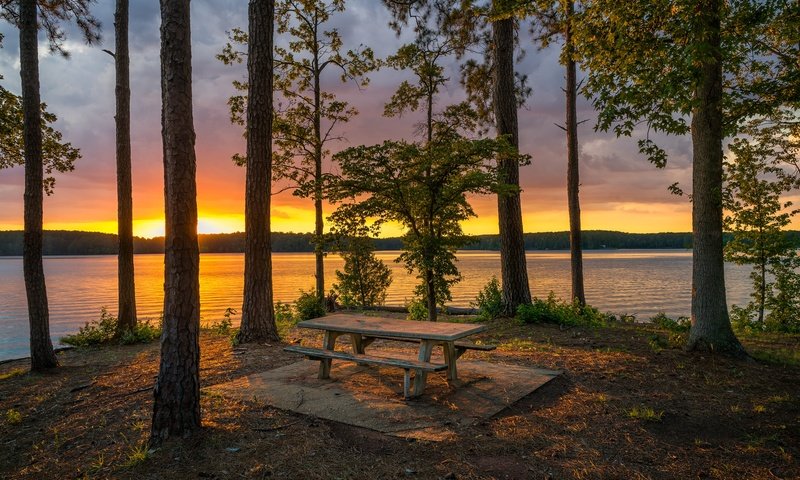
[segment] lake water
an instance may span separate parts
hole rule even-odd
[[[684,250],[620,250],[616,251],[587,251],[584,255],[587,302],[605,311],[633,314],[641,321],[661,311],[671,316],[688,315],[690,308],[691,252]],[[49,301],[51,332],[55,341],[65,334],[74,332],[86,322],[98,319],[101,306],[107,306],[112,312],[116,310],[116,256],[81,256],[77,257],[46,257],[44,263]],[[0,359],[28,356],[28,335],[27,312],[21,257],[0,257]],[[239,310],[242,304],[243,254],[203,254],[200,261],[202,322],[207,323],[219,320],[228,306]],[[569,297],[570,289],[569,252],[527,252],[528,270],[534,296],[544,297],[551,291],[562,297]],[[274,253],[273,258],[275,300],[289,302],[297,298],[299,290],[312,288],[314,266],[312,253]],[[500,276],[498,252],[465,251],[458,254],[463,280],[453,288],[453,306],[468,306],[492,275]],[[137,306],[139,318],[157,318],[162,310],[163,292],[163,255],[137,255],[135,259]],[[401,305],[411,298],[416,279],[394,260],[399,252],[378,252],[378,256],[390,266],[395,277],[385,302],[390,305]],[[746,304],[749,292],[749,268],[728,264],[725,269],[729,303]],[[333,282],[335,269],[342,268],[343,261],[335,254],[326,259],[326,279],[328,286]]]

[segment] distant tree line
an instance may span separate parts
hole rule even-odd
[[[613,231],[583,231],[582,247],[590,250],[613,249],[688,249],[692,247],[692,233],[629,233]],[[116,255],[118,246],[117,235],[93,232],[49,230],[44,232],[43,251],[45,255]],[[220,234],[199,234],[200,253],[243,253],[245,238],[243,232]],[[290,233],[272,232],[272,252],[315,252],[313,233]],[[551,232],[529,233],[524,235],[525,250],[569,250],[569,232]],[[0,231],[0,256],[21,256],[23,247],[23,233],[19,231]],[[134,252],[138,254],[160,254],[164,252],[164,237],[144,238],[134,236]],[[472,237],[463,250],[499,250],[499,235],[477,235]],[[402,250],[402,237],[372,239],[375,250]],[[786,241],[800,249],[800,231],[785,231]],[[732,234],[726,233],[724,237],[726,245],[732,238]]]

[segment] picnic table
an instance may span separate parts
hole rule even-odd
[[[488,345],[478,345],[462,341],[466,337],[485,331],[487,326],[479,324],[468,324],[445,322],[423,322],[349,314],[336,314],[297,323],[298,327],[324,331],[322,349],[299,346],[288,346],[285,350],[302,354],[312,359],[320,361],[319,378],[324,379],[330,378],[331,360],[343,360],[363,364],[399,367],[405,369],[404,384],[404,398],[418,397],[423,393],[428,373],[446,370],[448,382],[457,382],[457,359],[468,350],[493,350],[496,346]],[[365,350],[377,339],[419,343],[418,361],[413,360],[367,355]],[[336,338],[349,334],[353,353],[335,351]],[[442,345],[445,364],[430,363],[433,348],[438,345]],[[412,393],[410,374],[414,370],[414,384]]]

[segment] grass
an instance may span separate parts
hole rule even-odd
[[[645,406],[635,407],[628,411],[628,417],[648,422],[661,422],[663,418],[664,413],[663,411],[657,412],[653,408]]]
[[[6,422],[10,425],[17,425],[21,423],[23,418],[22,414],[18,411],[14,409],[7,409],[5,416]]]
[[[15,369],[8,372],[2,373],[0,373],[0,381],[1,381],[13,378],[24,374],[28,371],[24,369]]]
[[[769,364],[783,366],[789,366],[796,367],[800,366],[800,349],[786,348],[770,349],[750,348],[748,351],[751,357],[759,361]]]
[[[131,447],[127,455],[126,460],[122,465],[122,467],[127,468],[133,468],[145,462],[150,456],[152,452],[148,448],[147,444],[143,442],[143,444],[136,446]]]

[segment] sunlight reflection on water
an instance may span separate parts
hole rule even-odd
[[[692,252],[684,250],[585,251],[585,277],[587,301],[604,311],[634,314],[642,321],[662,310],[672,316],[689,314]],[[85,322],[97,319],[102,305],[116,311],[116,256],[83,256],[79,257],[46,257],[45,268],[51,316],[51,329],[54,340],[75,330]],[[201,259],[201,315],[204,323],[219,320],[226,308],[241,309],[243,254],[202,254]],[[21,258],[0,258],[0,359],[27,355],[27,317]],[[570,295],[569,252],[532,251],[526,254],[533,295],[543,297],[551,291],[564,298]],[[275,300],[286,302],[294,300],[301,289],[311,289],[314,283],[313,255],[309,253],[274,253],[273,258]],[[453,306],[468,306],[491,276],[501,274],[498,252],[464,251],[459,253],[458,265],[463,277],[462,282],[453,287]],[[136,255],[135,260],[138,314],[142,318],[157,318],[161,312],[163,299],[163,255]],[[411,298],[417,280],[394,260],[400,252],[377,252],[392,270],[395,279],[387,296],[386,304],[401,305]],[[749,268],[728,264],[726,268],[729,303],[741,304],[747,301]],[[329,288],[335,279],[334,271],[344,262],[335,254],[326,258],[326,283]]]

